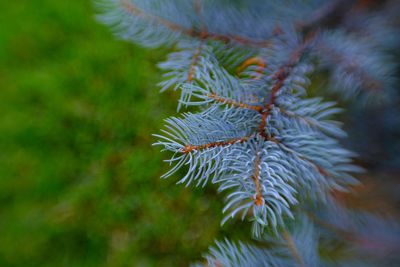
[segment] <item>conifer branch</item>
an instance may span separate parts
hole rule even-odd
[[[267,47],[271,46],[271,40],[266,40],[256,41],[241,36],[233,35],[225,35],[212,33],[205,30],[200,31],[193,28],[186,28],[178,24],[172,22],[166,19],[146,13],[128,0],[120,0],[121,5],[124,10],[132,15],[140,17],[147,20],[152,20],[164,26],[172,31],[177,32],[190,37],[194,38],[198,38],[202,40],[211,40],[220,41],[224,43],[236,42],[240,44],[245,45],[257,47]]]
[[[155,144],[174,154],[167,162],[173,167],[162,177],[168,177],[184,166],[188,173],[178,182],[205,186],[210,180],[219,185],[218,192],[229,191],[223,211],[228,213],[221,223],[240,214],[243,219],[250,214],[253,225],[252,232],[254,237],[263,238],[267,227],[278,234],[277,249],[262,249],[251,245],[217,244],[207,262],[212,266],[321,266],[323,262],[318,253],[318,238],[312,223],[305,221],[292,232],[279,232],[285,228],[286,218],[304,219],[298,204],[307,205],[309,199],[326,203],[329,190],[343,191],[358,181],[351,175],[361,170],[351,163],[354,154],[342,147],[336,138],[346,136],[338,122],[330,120],[331,116],[341,111],[333,102],[325,102],[320,98],[306,99],[306,88],[311,83],[307,75],[315,67],[331,70],[331,83],[345,94],[357,92],[363,87],[380,92],[389,81],[391,68],[374,48],[382,34],[370,31],[368,36],[352,36],[343,24],[352,23],[345,17],[354,12],[358,0],[335,0],[287,1],[285,7],[278,1],[242,1],[244,6],[227,6],[226,10],[221,9],[225,2],[194,0],[190,1],[130,0],[97,0],[106,13],[101,18],[103,22],[114,27],[120,37],[151,47],[176,44],[176,49],[160,67],[166,71],[163,88],[181,89],[180,105],[201,107],[201,111],[167,119],[163,135],[155,135],[159,140]],[[369,242],[360,236],[350,236],[351,241]],[[364,41],[374,39],[370,44]]]

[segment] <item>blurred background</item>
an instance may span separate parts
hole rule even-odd
[[[92,1],[17,0],[13,1],[0,1],[0,260],[0,266],[182,266],[200,258],[214,239],[220,239],[228,234],[233,239],[249,239],[248,224],[235,223],[220,227],[222,200],[214,188],[196,189],[175,185],[178,175],[167,180],[158,179],[169,167],[161,161],[167,157],[151,146],[154,141],[150,135],[159,131],[163,119],[175,113],[177,96],[174,92],[159,93],[156,85],[162,77],[155,65],[165,57],[165,50],[146,50],[132,44],[117,40],[107,27],[96,22]],[[400,114],[397,104],[392,109],[368,110],[353,108],[351,116],[344,118],[354,139],[349,139],[348,146],[361,153],[361,165],[373,170],[364,178],[378,177],[395,183],[397,187],[389,186],[393,196],[398,188],[399,158]],[[375,183],[360,190],[368,197],[377,192]],[[389,113],[390,122],[382,121],[380,113]],[[392,202],[398,208],[399,199],[395,198]]]
[[[177,97],[169,92],[160,95],[156,84],[162,78],[155,65],[165,57],[165,51],[150,51],[116,39],[107,27],[96,22],[92,1],[19,0],[15,1],[0,1],[0,253],[0,266],[183,266],[201,257],[213,240],[224,236],[226,231],[248,237],[247,228],[238,231],[220,227],[222,204],[213,188],[195,190],[175,185],[177,176],[167,180],[158,179],[169,167],[161,161],[167,157],[150,145],[155,141],[150,134],[159,132],[163,119],[175,113]]]

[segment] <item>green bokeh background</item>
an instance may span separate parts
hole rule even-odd
[[[161,76],[155,65],[165,57],[165,51],[151,51],[115,39],[108,28],[96,22],[92,2],[88,0],[53,1],[14,0],[0,2],[0,266],[182,266],[199,259],[213,240],[225,236],[228,231],[233,238],[248,236],[248,228],[237,224],[220,227],[222,198],[217,196],[215,188],[195,189],[175,185],[179,175],[167,180],[158,179],[169,167],[161,161],[169,156],[150,146],[154,141],[150,134],[158,132],[164,118],[174,114],[177,96],[172,91],[160,95],[156,86]]]

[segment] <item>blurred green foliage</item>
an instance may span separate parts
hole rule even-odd
[[[0,149],[0,266],[183,266],[199,258],[215,238],[220,238],[229,232],[237,236],[247,236],[249,229],[235,231],[232,224],[221,230],[219,224],[221,217],[221,198],[216,196],[215,189],[193,189],[175,185],[178,177],[167,180],[158,179],[169,167],[161,161],[168,156],[151,147],[153,140],[150,134],[158,132],[164,117],[174,114],[177,96],[170,92],[160,95],[156,87],[160,74],[155,66],[164,56],[164,51],[149,51],[116,39],[106,27],[95,22],[92,1],[17,0],[0,2]]]

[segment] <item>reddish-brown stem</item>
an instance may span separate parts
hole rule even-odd
[[[185,154],[189,153],[193,151],[197,151],[211,148],[218,147],[222,147],[235,144],[237,143],[241,143],[245,142],[250,139],[253,135],[250,136],[242,137],[229,140],[225,141],[213,142],[205,144],[197,145],[193,145],[189,144],[182,148],[181,151],[181,152]]]
[[[269,106],[264,109],[263,110],[261,118],[261,121],[258,128],[259,132],[259,133],[263,138],[267,139],[268,137],[268,136],[265,131],[266,123],[267,123],[267,119],[269,115],[270,110],[269,112],[270,107]]]
[[[259,131],[260,135],[266,138],[267,136],[265,132],[265,128],[267,120],[267,119],[270,114],[271,107],[275,104],[276,98],[276,96],[279,91],[283,86],[286,79],[289,75],[290,71],[286,68],[292,68],[294,63],[291,63],[289,67],[289,64],[282,67],[275,73],[274,77],[273,77],[276,82],[272,88],[269,102],[266,104],[263,110],[260,124],[259,125]]]
[[[254,173],[252,177],[253,181],[254,181],[256,194],[255,199],[254,197],[254,202],[256,206],[260,206],[264,204],[265,202],[265,201],[262,194],[262,190],[260,182],[260,157],[259,153],[257,153],[254,164]]]
[[[199,45],[194,54],[192,60],[191,64],[189,68],[188,76],[187,81],[192,83],[195,72],[195,68],[199,60],[200,55],[202,51],[203,45],[203,41],[200,41]]]
[[[318,33],[314,32],[307,35],[304,40],[302,44],[297,48],[289,58],[288,63],[279,68],[272,77],[275,82],[272,87],[269,101],[266,103],[264,108],[261,114],[262,114],[261,121],[259,125],[259,134],[265,138],[267,138],[267,134],[265,133],[265,129],[266,123],[272,107],[275,104],[278,92],[281,90],[286,80],[289,76],[292,70],[300,59],[316,35]]]
[[[230,99],[218,96],[216,94],[212,93],[207,95],[209,98],[213,99],[217,102],[223,103],[229,105],[231,105],[235,107],[240,108],[254,110],[258,112],[261,112],[263,109],[263,107],[261,106],[252,105],[245,103],[240,102]]]

